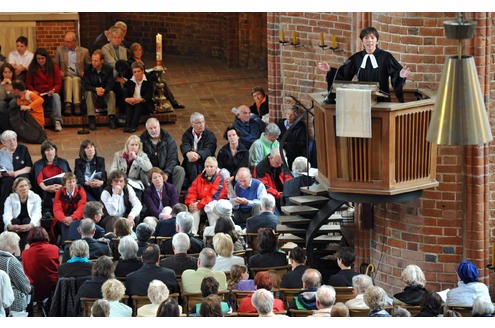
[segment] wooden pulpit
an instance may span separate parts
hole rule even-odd
[[[394,195],[431,188],[438,186],[436,179],[437,146],[426,141],[426,136],[431,116],[434,106],[434,99],[424,91],[412,90],[404,90],[406,102],[402,103],[394,102],[385,102],[371,103],[371,138],[341,137],[336,136],[336,106],[324,104],[325,92],[310,94],[315,103],[315,135],[318,165],[318,179],[323,185],[328,186],[328,191],[333,192],[378,195]]]

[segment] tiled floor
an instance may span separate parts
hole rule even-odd
[[[251,105],[253,101],[250,95],[250,91],[253,86],[260,85],[266,89],[267,83],[266,74],[257,70],[250,71],[240,68],[228,68],[224,62],[208,59],[207,60],[185,57],[168,57],[165,64],[168,68],[167,75],[167,82],[178,101],[185,105],[185,109],[177,110],[177,122],[162,125],[175,139],[179,147],[182,134],[190,126],[189,117],[192,112],[198,111],[205,115],[206,127],[216,134],[218,141],[217,151],[226,142],[222,137],[224,130],[234,119],[231,108],[243,104]],[[77,131],[81,128],[73,127],[64,127],[62,132],[57,133],[50,129],[47,129],[48,138],[54,141],[58,147],[58,156],[67,159],[72,167],[78,155],[79,146],[81,141],[87,138],[94,141],[97,147],[97,153],[106,159],[107,169],[110,165],[115,152],[122,149],[125,141],[130,134],[124,133],[122,129],[112,130],[107,127],[97,127],[97,130],[85,135],[78,135]],[[28,145],[33,161],[40,159],[40,145]],[[145,129],[142,124],[136,132],[137,136],[141,134]],[[179,154],[180,159],[183,157]]]

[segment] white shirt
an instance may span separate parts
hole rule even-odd
[[[14,295],[9,276],[8,276],[6,272],[2,270],[0,270],[0,317],[5,317],[5,308],[7,308],[11,306],[14,300]]]
[[[147,80],[146,77],[146,75],[144,75],[142,80],[139,82],[136,80],[134,76],[132,76],[131,80],[134,82],[136,86],[135,87],[133,97],[136,98],[142,98],[141,93],[141,88],[143,81]]]
[[[33,59],[34,55],[33,53],[28,50],[25,51],[23,55],[21,55],[16,49],[15,51],[11,51],[8,56],[8,62],[13,65],[21,65],[27,68]]]
[[[106,190],[104,190],[101,195],[101,199],[109,215],[115,216],[122,217],[126,210],[124,202],[124,197],[122,192],[121,196],[114,193],[112,195]],[[132,208],[129,214],[134,217],[137,217],[140,213],[142,209],[142,205],[140,201],[136,195],[132,187],[127,184],[126,188],[129,195],[129,200],[132,206]]]

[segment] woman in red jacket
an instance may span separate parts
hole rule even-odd
[[[83,218],[84,207],[87,200],[84,188],[78,187],[75,174],[71,172],[68,172],[63,175],[62,182],[63,187],[58,190],[55,196],[53,207],[54,220],[52,226],[52,231],[57,225],[61,237],[60,244],[63,244],[67,238],[70,224],[75,220],[79,220]]]
[[[34,57],[29,66],[26,78],[26,87],[38,95],[42,96],[45,101],[43,106],[46,108],[50,108],[52,120],[54,121],[54,129],[58,132],[62,130],[61,102],[60,95],[60,91],[62,84],[62,79],[58,65],[54,63],[48,52],[45,48],[38,48],[34,54]]]
[[[228,191],[227,180],[222,177],[218,168],[218,163],[215,157],[211,156],[206,158],[205,163],[205,168],[202,173],[197,176],[188,190],[187,196],[185,202],[194,218],[192,233],[197,234],[199,226],[201,214],[205,206],[213,200],[224,199],[228,197]]]

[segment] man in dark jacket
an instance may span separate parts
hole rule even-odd
[[[251,111],[248,106],[244,105],[240,105],[238,109],[238,113],[232,125],[239,131],[240,142],[248,149],[251,147],[252,143],[258,139],[265,129],[265,125],[257,115],[251,114]]]
[[[203,243],[200,239],[194,238],[192,232],[193,220],[193,216],[188,212],[182,212],[176,215],[176,232],[182,232],[189,236],[190,243],[190,247],[187,251],[187,253],[192,254],[198,254],[203,248]],[[172,240],[169,239],[164,242],[161,249],[161,254],[174,254]]]
[[[179,292],[179,288],[174,271],[168,268],[161,267],[158,265],[159,261],[160,251],[158,245],[154,244],[150,244],[144,251],[142,255],[143,264],[141,268],[133,272],[128,274],[125,282],[126,288],[126,294],[131,295],[137,295],[146,296],[149,284],[151,281],[156,279],[161,281],[166,284],[171,294],[173,293]]]
[[[174,139],[165,129],[161,128],[158,119],[151,117],[145,122],[146,130],[141,134],[140,138],[143,145],[143,150],[147,155],[154,167],[158,167],[164,171],[168,178],[167,181],[172,183],[175,187],[179,196],[184,182],[185,174],[184,168],[179,165],[177,144]]]
[[[304,273],[308,267],[305,265],[306,257],[304,249],[298,246],[289,251],[289,263],[291,266],[291,271],[287,272],[282,278],[280,288],[303,288],[302,277]]]
[[[81,239],[85,240],[88,244],[89,247],[90,259],[95,259],[103,255],[106,255],[112,257],[112,253],[110,248],[107,242],[103,241],[96,240],[93,238],[95,234],[96,230],[95,223],[92,219],[88,218],[82,219],[78,229],[81,235]],[[64,253],[63,257],[62,262],[67,262],[70,258],[70,245],[66,245],[64,249]]]
[[[321,283],[321,275],[319,271],[315,269],[309,268],[304,273],[302,277],[303,289],[299,294],[290,301],[288,309],[288,314],[290,317],[290,309],[305,310],[317,310],[316,303],[316,290],[320,287]]]
[[[269,228],[276,231],[277,225],[280,223],[278,219],[274,214],[275,209],[276,205],[275,199],[272,195],[268,194],[263,196],[261,200],[261,211],[260,215],[250,217],[246,221],[246,233],[257,233],[259,228]]]
[[[352,277],[359,274],[352,269],[352,267],[355,259],[355,255],[350,247],[343,247],[336,253],[337,259],[337,264],[341,270],[337,273],[329,277],[328,284],[335,287],[337,286],[346,287],[352,287]]]
[[[182,272],[188,269],[197,270],[197,258],[187,255],[187,251],[189,250],[190,246],[190,240],[188,235],[184,233],[179,232],[174,235],[172,239],[172,247],[173,245],[174,256],[164,258],[160,263],[160,266],[168,268],[174,270],[177,276],[182,275]]]

